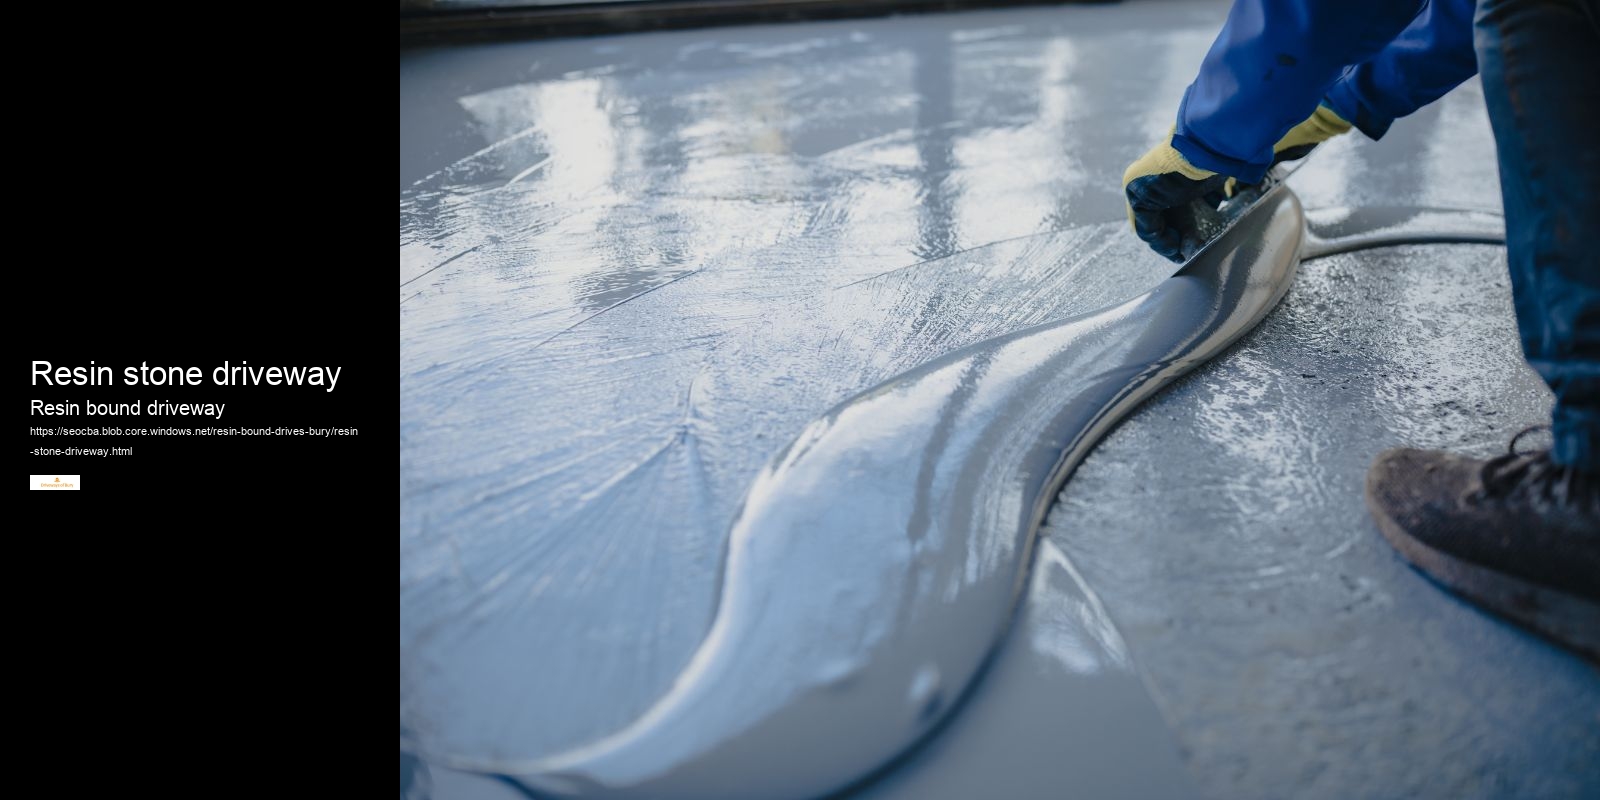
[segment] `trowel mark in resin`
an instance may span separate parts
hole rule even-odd
[[[1294,194],[1279,186],[1269,190],[1178,273],[1143,295],[1103,311],[1039,326],[958,350],[860,394],[810,424],[754,481],[731,530],[718,614],[706,639],[668,693],[631,726],[588,746],[537,762],[455,764],[509,775],[534,791],[565,795],[654,798],[803,798],[834,792],[871,772],[926,734],[960,696],[1008,626],[1039,523],[1061,483],[1101,436],[1145,397],[1223,349],[1262,318],[1284,293],[1297,265],[1305,224]]]
[[[848,401],[811,425],[754,482],[732,532],[718,617],[690,666],[652,710],[618,734],[554,758],[523,762],[445,757],[440,762],[518,777],[509,780],[559,794],[649,797],[811,796],[836,789],[874,770],[922,736],[965,689],[1006,627],[1043,507],[1096,440],[1145,396],[1231,342],[1274,306],[1292,274],[1295,246],[1306,258],[1375,246],[1450,241],[1499,241],[1503,235],[1497,214],[1429,209],[1330,209],[1307,214],[1308,231],[1275,220],[1300,210],[1286,190],[1271,190],[1239,221],[1157,289],[1110,309],[997,338],[945,356]],[[1196,219],[1201,229],[1226,230],[1226,218]]]
[[[1365,249],[1411,244],[1476,243],[1503,244],[1505,234],[1503,217],[1496,213],[1472,210],[1414,207],[1371,207],[1355,208],[1336,207],[1307,211],[1307,235],[1301,258],[1307,261],[1324,256]]]
[[[606,797],[686,798],[819,796],[849,785],[890,760],[930,730],[970,683],[1008,624],[1041,516],[1060,485],[1104,433],[1153,391],[1227,347],[1277,305],[1302,254],[1312,257],[1400,243],[1501,242],[1504,228],[1494,213],[1432,209],[1330,209],[1303,216],[1291,192],[1273,187],[1227,228],[1226,220],[1200,220],[1224,232],[1155,290],[1109,309],[999,337],[946,355],[847,401],[810,425],[753,483],[731,533],[720,608],[712,630],[674,686],[647,714],[617,734],[553,758],[521,763],[454,763],[497,773],[535,793]]]

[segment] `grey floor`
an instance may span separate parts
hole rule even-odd
[[[401,59],[400,483],[402,733],[428,750],[532,757],[580,744],[628,722],[675,677],[709,623],[725,527],[751,476],[811,418],[845,397],[953,347],[1134,296],[1172,271],[1124,231],[1118,176],[1163,131],[1226,5],[1152,2],[693,31],[407,52]],[[1105,796],[1175,748],[1184,776],[1152,769],[1143,797],[1189,787],[1214,797],[1576,797],[1600,793],[1600,676],[1574,658],[1445,596],[1394,558],[1365,517],[1358,491],[1365,463],[1390,444],[1448,445],[1488,453],[1545,412],[1549,398],[1518,358],[1501,250],[1482,246],[1425,246],[1346,255],[1306,264],[1284,305],[1240,345],[1139,410],[1086,460],[1051,513],[1045,535],[1071,580],[1040,578],[995,668],[940,737],[865,792],[912,797],[940,771],[1025,796]],[[1307,207],[1413,204],[1498,209],[1493,147],[1476,84],[1469,83],[1374,143],[1351,136],[1326,146],[1290,182]],[[436,767],[411,783],[441,798],[496,795],[502,786]],[[1053,607],[1099,610],[1067,620],[1078,638],[1032,636]],[[1031,749],[992,747],[1022,729]],[[1090,647],[1081,633],[1112,627]]]
[[[1600,775],[1600,688],[1595,671],[1574,657],[1455,600],[1407,568],[1376,533],[1361,502],[1362,480],[1373,453],[1397,444],[1451,448],[1489,455],[1502,450],[1509,435],[1547,414],[1546,392],[1520,360],[1500,249],[1466,245],[1409,247],[1330,258],[1308,264],[1278,312],[1228,354],[1155,399],[1100,445],[1069,483],[1047,522],[1046,535],[1067,553],[1106,603],[1185,748],[1196,782],[1215,797],[1579,797],[1594,794]]]

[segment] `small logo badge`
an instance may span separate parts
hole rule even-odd
[[[75,475],[30,475],[31,490],[80,490],[79,480],[81,476]]]

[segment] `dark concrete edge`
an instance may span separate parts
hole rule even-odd
[[[879,0],[637,0],[633,2],[583,3],[555,6],[482,9],[423,10],[402,8],[400,19],[400,49],[465,42],[603,35],[633,32],[764,23],[857,18],[1000,8],[1012,6],[1113,3],[1117,0]]]

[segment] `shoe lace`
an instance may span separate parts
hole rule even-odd
[[[1557,464],[1551,460],[1548,447],[1523,453],[1517,450],[1518,443],[1528,435],[1551,430],[1549,425],[1534,425],[1523,429],[1513,436],[1508,444],[1506,453],[1485,462],[1480,471],[1480,483],[1479,496],[1486,499],[1503,498],[1521,487],[1536,491],[1543,499],[1558,502],[1578,501],[1593,504],[1600,495],[1600,487],[1578,470]]]
[[[1518,455],[1516,448],[1519,441],[1524,437],[1530,434],[1541,432],[1550,432],[1551,426],[1547,424],[1538,424],[1525,427],[1512,437],[1507,447],[1509,455]]]
[[[1495,498],[1503,497],[1519,486],[1523,485],[1540,464],[1548,459],[1548,451],[1518,452],[1517,445],[1525,436],[1550,429],[1548,425],[1533,425],[1525,428],[1514,435],[1508,444],[1506,453],[1486,461],[1480,469],[1480,497]]]

